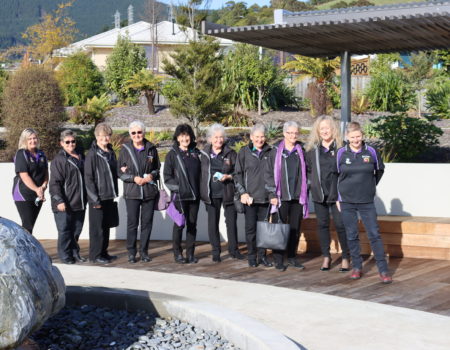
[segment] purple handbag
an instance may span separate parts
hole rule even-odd
[[[154,210],[156,210],[160,211],[168,209],[170,202],[171,202],[170,197],[167,193],[160,181],[159,183],[159,189],[158,200],[159,201],[155,202]]]
[[[176,225],[180,227],[184,227],[185,225],[185,217],[183,212],[180,213],[177,209],[175,205],[175,201],[176,195],[174,195],[173,199],[168,207],[166,213],[167,211],[168,216],[173,220]],[[180,202],[180,206],[182,209],[181,203],[181,199]]]

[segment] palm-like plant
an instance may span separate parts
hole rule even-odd
[[[340,57],[330,60],[326,58],[314,58],[298,55],[294,55],[294,59],[288,62],[282,66],[283,69],[305,76],[309,76],[313,78],[313,82],[308,85],[308,90],[311,100],[311,111],[313,115],[320,115],[325,114],[330,103],[327,93],[327,85],[332,83],[332,80],[335,75],[335,70],[339,67],[340,61]]]
[[[148,110],[150,114],[155,114],[154,99],[156,95],[162,88],[163,78],[160,76],[155,75],[146,69],[142,69],[142,70],[134,74],[131,78],[126,81],[124,88],[128,90],[130,89],[138,91],[143,95],[144,95],[147,101]]]

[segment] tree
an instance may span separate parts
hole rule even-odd
[[[51,61],[53,50],[66,46],[72,42],[73,42],[75,35],[78,31],[75,27],[75,22],[67,16],[67,9],[72,6],[73,1],[66,2],[68,3],[59,4],[57,9],[53,13],[45,15],[40,23],[30,26],[22,35],[23,38],[28,40],[29,44],[27,50],[31,53],[33,58],[43,60],[50,58]]]
[[[6,84],[2,101],[3,117],[4,124],[7,130],[7,141],[9,153],[13,154],[17,147],[20,134],[25,128],[33,128],[38,132],[41,146],[50,157],[54,154],[58,146],[59,132],[65,119],[65,115],[63,103],[63,96],[57,81],[52,72],[41,66],[32,65],[28,67],[23,67],[10,77]]]
[[[132,43],[128,37],[119,36],[116,44],[111,54],[107,60],[107,66],[105,72],[105,76],[106,84],[111,90],[115,92],[122,101],[132,101],[136,95],[136,91],[124,88],[126,81],[130,79],[134,74],[147,67],[147,60],[144,48]]]
[[[155,75],[147,69],[143,69],[136,73],[126,82],[125,87],[126,89],[130,89],[140,91],[142,95],[144,95],[147,101],[148,110],[150,114],[155,114],[154,101],[155,95],[161,90],[163,78]]]
[[[171,55],[171,60],[164,59],[163,63],[165,72],[173,77],[163,88],[163,93],[169,100],[171,112],[178,117],[184,117],[191,122],[197,134],[199,132],[199,123],[218,118],[224,113],[228,99],[229,91],[223,91],[220,86],[220,81],[222,73],[221,68],[223,57],[220,51],[219,43],[209,36],[198,41],[191,41],[189,44],[177,49],[175,53]]]
[[[104,90],[103,81],[103,76],[90,58],[84,52],[78,52],[66,58],[62,63],[56,74],[56,76],[64,93],[66,105],[76,106],[85,104],[88,99],[101,94]]]
[[[311,76],[313,80],[308,86],[308,92],[311,97],[311,114],[317,116],[322,115],[327,113],[327,109],[331,106],[331,103],[327,91],[327,86],[332,83],[332,81],[335,75],[335,71],[339,66],[341,59],[337,58],[330,60],[326,58],[312,58],[299,55],[294,55],[294,59],[286,63],[282,68],[303,75]]]
[[[199,30],[201,22],[206,19],[207,14],[207,10],[209,6],[211,0],[180,0],[177,9],[177,13],[176,18],[178,23],[184,26],[191,28],[194,34],[193,41],[197,41],[197,30]]]
[[[152,72],[158,71],[157,49],[156,51],[157,41],[157,24],[164,19],[164,14],[163,16],[164,9],[164,5],[156,0],[147,0],[145,4],[144,13],[144,17],[150,25],[151,54],[149,61],[149,66]]]
[[[301,1],[295,0],[272,0],[271,3],[271,7],[277,9],[284,9],[290,11],[308,11],[313,9],[314,7],[309,4],[309,3]]]

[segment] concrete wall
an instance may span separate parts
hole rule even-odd
[[[379,215],[423,216],[438,217],[450,217],[450,164],[411,164],[386,164],[386,171],[378,187],[376,204]],[[20,223],[20,218],[18,214],[11,193],[15,166],[11,163],[0,163],[0,173],[3,174],[3,179],[0,183],[0,191],[2,198],[0,205],[0,215]],[[35,228],[35,236],[44,239],[57,239],[57,232],[49,200],[44,205],[38,218]],[[170,240],[172,235],[172,221],[166,217],[165,212],[156,212],[153,226],[152,239],[161,240]],[[121,214],[119,227],[112,229],[111,239],[124,239],[126,235],[126,212],[124,199],[120,196],[119,203],[119,209]],[[202,203],[199,211],[198,226],[198,241],[208,241],[206,211]],[[238,215],[239,240],[244,241],[244,220],[243,215]],[[86,220],[81,239],[88,239],[88,217]],[[222,215],[221,231],[226,239],[226,231]],[[119,187],[122,192],[122,185],[120,181]]]

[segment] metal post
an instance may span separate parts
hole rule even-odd
[[[341,130],[344,136],[346,125],[347,123],[351,121],[351,57],[350,52],[346,51],[341,53]]]

